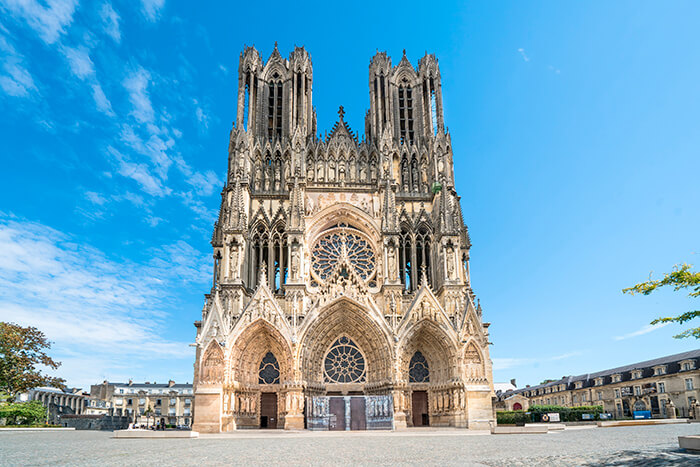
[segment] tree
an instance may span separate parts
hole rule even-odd
[[[633,287],[622,289],[623,293],[648,295],[659,288],[666,286],[672,286],[675,291],[690,288],[689,297],[696,297],[700,296],[700,272],[695,272],[690,269],[694,266],[687,264],[675,265],[672,272],[664,274],[663,280],[652,280],[650,275],[650,280],[637,284]],[[693,310],[674,317],[664,317],[653,320],[650,324],[654,325],[661,323],[675,322],[682,324],[700,316],[700,310]],[[700,327],[696,327],[685,330],[673,338],[682,338],[691,337],[700,338]]]
[[[539,384],[541,385],[550,383],[555,381],[557,380],[550,379],[546,379],[544,380]]]
[[[51,343],[46,338],[44,334],[35,327],[22,327],[13,323],[0,322],[0,392],[4,391],[13,399],[17,394],[39,386],[50,386],[65,389],[65,379],[49,376],[42,373],[36,366],[41,365],[54,370],[60,366],[60,362],[55,361],[44,352],[51,348]]]
[[[12,403],[4,405],[0,405],[0,419],[5,419],[7,425],[15,425],[19,424],[26,425],[36,424],[45,420],[47,410],[40,401],[27,401],[29,402]]]

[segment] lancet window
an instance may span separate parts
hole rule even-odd
[[[414,383],[426,383],[430,381],[430,375],[428,362],[420,351],[416,351],[410,361],[409,368],[409,382]]]
[[[283,225],[279,225],[270,232],[262,223],[254,229],[251,240],[251,266],[249,280],[252,288],[257,287],[262,269],[264,268],[268,282],[268,286],[273,292],[282,293],[282,286],[287,282],[289,263],[288,259],[287,236]]]
[[[432,250],[432,237],[430,232],[426,226],[421,226],[415,234],[406,226],[402,226],[400,238],[399,257],[399,264],[401,276],[401,281],[405,291],[411,292],[417,289],[420,285],[421,276],[424,270],[428,284],[432,286],[432,279],[433,275],[431,258]]]
[[[272,352],[267,352],[260,363],[259,370],[259,377],[258,384],[280,384],[280,375],[279,364],[276,358]]]
[[[274,80],[268,84],[268,138],[271,142],[274,138],[281,139],[282,131],[282,111],[283,89],[282,82],[278,80],[279,76],[276,72],[273,76]]]
[[[398,90],[399,112],[399,122],[400,138],[402,142],[413,143],[414,138],[413,105],[412,89],[410,85],[406,86],[400,85]]]

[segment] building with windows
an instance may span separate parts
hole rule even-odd
[[[127,383],[118,383],[105,381],[101,384],[91,386],[90,394],[92,399],[103,401],[111,408],[110,415],[119,416],[127,416],[131,421],[141,424],[151,424],[158,423],[177,426],[191,426],[194,402],[193,387],[190,383],[178,384],[171,380],[167,383],[161,384],[147,382],[143,383],[135,383],[131,381]]]
[[[236,122],[230,134],[227,175],[219,214],[212,237],[214,278],[196,328],[194,429],[203,432],[229,431],[240,428],[368,429],[427,425],[484,428],[494,419],[492,405],[492,372],[488,346],[488,328],[470,282],[469,258],[471,245],[454,182],[452,142],[443,120],[443,100],[438,59],[427,53],[414,67],[404,55],[396,66],[386,53],[376,53],[369,65],[369,105],[362,139],[347,125],[342,107],[330,132],[320,136],[312,103],[313,72],[310,56],[304,48],[296,48],[285,60],[276,47],[265,63],[255,48],[246,47],[240,57]]]
[[[526,397],[529,405],[542,405],[579,406],[602,405],[605,411],[618,418],[631,417],[634,411],[650,411],[653,417],[663,418],[671,416],[668,408],[671,401],[681,417],[700,417],[699,409],[694,408],[700,399],[700,349],[589,374],[567,377],[544,384],[504,392],[497,397],[502,408],[513,408],[506,401],[518,403],[525,410],[527,405],[514,396]]]
[[[35,400],[39,401],[48,409],[47,416],[47,422],[51,424],[59,424],[60,420],[63,415],[76,415],[86,413],[86,409],[88,405],[88,396],[79,388],[72,388],[64,390],[51,387],[37,387],[19,395],[18,400],[22,402]]]

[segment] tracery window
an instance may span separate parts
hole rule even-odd
[[[399,255],[400,278],[405,290],[410,292],[415,290],[421,285],[420,281],[424,270],[428,284],[433,285],[433,276],[431,256],[432,254],[432,236],[427,226],[421,225],[416,233],[411,232],[408,226],[404,224],[401,228]]]
[[[420,351],[416,351],[411,360],[409,366],[409,382],[416,383],[420,383],[429,382],[429,378],[430,378],[428,362]]]
[[[263,358],[260,364],[259,371],[259,384],[280,384],[280,377],[279,364],[276,358],[272,352],[268,352]]]
[[[351,383],[364,382],[366,379],[366,368],[364,358],[360,350],[350,338],[343,336],[336,340],[326,355],[324,362],[324,374],[326,382],[339,383]]]
[[[376,256],[368,240],[358,231],[342,224],[340,226],[329,231],[317,241],[312,250],[312,271],[317,278],[324,281],[330,277],[339,264],[344,263],[352,267],[359,277],[366,281],[372,278],[376,269]]]

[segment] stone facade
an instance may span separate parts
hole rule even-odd
[[[196,327],[194,430],[216,432],[245,428],[272,427],[294,429],[307,427],[309,404],[326,404],[331,427],[335,410],[347,410],[349,426],[366,426],[350,412],[380,414],[389,409],[390,425],[397,428],[416,425],[487,428],[492,420],[492,374],[487,327],[471,286],[469,266],[470,241],[455,188],[451,136],[445,129],[439,66],[434,55],[425,55],[414,69],[404,55],[395,67],[386,53],[376,53],[369,67],[370,108],[365,119],[365,136],[360,140],[345,121],[342,106],[336,123],[325,137],[318,136],[312,100],[313,71],[309,53],[298,47],[285,60],[276,47],[265,64],[256,49],[247,47],[240,56],[237,119],[230,134],[227,179],[212,240],[214,280]]]
[[[191,426],[192,421],[193,395],[193,385],[188,383],[178,384],[171,380],[167,383],[135,383],[131,381],[124,383],[111,382],[105,381],[101,384],[91,386],[91,397],[104,402],[110,407],[109,415],[128,417],[129,421],[145,425],[159,422],[167,425],[186,426]]]
[[[605,411],[617,418],[631,417],[634,411],[649,410],[655,418],[667,418],[675,417],[669,407],[674,406],[681,417],[700,418],[700,408],[696,408],[700,395],[700,349],[585,375],[567,377],[536,386],[527,387],[499,394],[499,406],[505,410],[513,410],[513,403],[520,403],[522,409],[527,410],[528,405],[558,405],[567,407],[601,405]],[[521,398],[527,398],[527,405]]]

